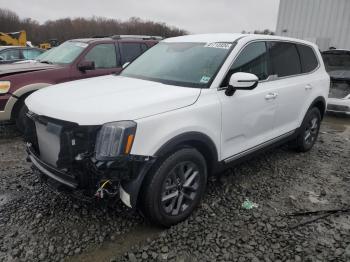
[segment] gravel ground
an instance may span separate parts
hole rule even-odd
[[[297,216],[288,216],[300,212],[350,208],[350,119],[328,118],[322,127],[319,140],[310,153],[298,154],[285,147],[275,149],[240,165],[209,181],[206,195],[199,209],[186,221],[167,230],[154,228],[149,225],[138,215],[124,208],[120,202],[107,204],[99,202],[88,203],[65,196],[55,194],[40,183],[30,170],[30,166],[25,161],[24,147],[19,136],[11,126],[0,127],[0,261],[197,261],[350,261],[350,214],[345,212],[327,215],[322,214]],[[247,198],[259,206],[249,210],[243,209],[242,204]],[[320,219],[311,222],[315,217]]]

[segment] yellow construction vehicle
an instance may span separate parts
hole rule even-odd
[[[20,32],[16,32],[6,33],[0,32],[0,45],[5,45],[22,46],[26,46],[27,44],[27,39],[26,32],[24,31],[18,31]]]
[[[56,39],[51,39],[47,42],[46,42],[39,44],[39,48],[44,49],[50,49],[59,45],[60,44],[58,40]]]

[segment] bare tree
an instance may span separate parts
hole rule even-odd
[[[13,11],[6,9],[0,9],[0,32],[12,32],[22,30],[26,30],[28,39],[35,45],[50,39],[57,39],[62,42],[70,39],[97,36],[107,36],[119,34],[130,34],[157,35],[167,37],[177,36],[187,34],[188,32],[182,29],[176,27],[170,26],[165,23],[156,22],[143,20],[137,17],[133,17],[126,21],[122,21],[118,19],[109,19],[101,17],[81,18],[64,18],[56,20],[49,20],[42,24],[40,24],[35,20],[28,18],[22,19]]]

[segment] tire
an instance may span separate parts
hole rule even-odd
[[[298,152],[306,152],[310,150],[311,150],[317,139],[319,132],[320,125],[321,121],[321,116],[320,112],[318,108],[314,107],[309,110],[306,114],[303,121],[298,135],[296,139],[296,145],[295,147]]]
[[[23,134],[25,130],[25,118],[28,111],[28,109],[26,105],[25,106],[24,101],[22,101],[18,106],[16,111],[15,120],[16,126],[19,132],[20,132]]]
[[[142,187],[140,205],[141,211],[150,222],[162,226],[169,227],[178,223],[186,219],[194,210],[198,205],[205,191],[207,179],[207,166],[204,157],[195,148],[182,148],[172,154],[160,163],[158,163],[152,171],[148,175]]]

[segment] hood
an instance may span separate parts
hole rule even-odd
[[[0,70],[0,76],[4,75],[8,75],[26,72],[43,70],[52,69],[60,67],[59,65],[41,63],[39,62],[33,62],[29,61],[27,62],[17,63],[7,64],[1,65]]]
[[[53,118],[77,123],[81,125],[99,125],[110,122],[124,120],[135,120],[188,106],[194,103],[200,94],[201,90],[196,88],[173,86],[156,82],[112,75],[99,77],[65,83],[51,86],[38,91],[29,96],[25,102],[31,112]]]

